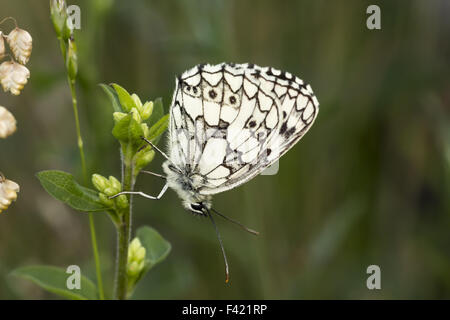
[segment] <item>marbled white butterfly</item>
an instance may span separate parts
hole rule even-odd
[[[275,162],[293,146],[309,130],[318,114],[319,104],[310,86],[288,72],[283,72],[270,67],[262,67],[252,64],[233,64],[224,63],[216,65],[198,65],[183,73],[176,81],[176,86],[170,111],[168,150],[167,155],[149,141],[148,142],[168,160],[162,165],[166,176],[160,176],[166,179],[166,183],[157,198],[140,192],[122,192],[138,194],[151,199],[160,199],[170,186],[182,200],[185,208],[190,211],[210,218],[216,230],[224,257],[228,282],[228,264],[219,233],[212,217],[211,212],[238,224],[249,232],[258,233],[221,214],[212,208],[211,201],[212,195],[234,188],[250,180]]]

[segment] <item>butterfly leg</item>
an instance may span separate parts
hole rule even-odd
[[[165,184],[164,186],[158,195],[159,196],[152,196],[139,191],[125,191],[117,193],[117,194],[110,197],[108,198],[112,199],[124,194],[126,194],[139,195],[149,199],[155,200],[159,200],[164,194],[167,190],[168,188],[168,184]]]

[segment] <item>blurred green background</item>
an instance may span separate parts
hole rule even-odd
[[[450,36],[450,1],[227,1],[223,0],[135,1],[87,0],[68,2],[81,7],[81,30],[76,31],[80,64],[78,88],[82,128],[90,173],[120,176],[119,145],[112,136],[112,109],[98,84],[116,82],[145,99],[162,98],[168,111],[176,75],[198,63],[249,62],[290,71],[310,83],[321,104],[319,115],[310,132],[281,159],[279,173],[274,176],[259,176],[243,186],[216,196],[213,205],[220,211],[261,232],[258,237],[247,234],[228,222],[218,220],[231,268],[231,285],[224,285],[223,261],[214,231],[207,219],[195,217],[184,211],[175,193],[169,191],[162,201],[135,199],[133,230],[142,225],[151,225],[172,243],[173,249],[167,260],[153,269],[139,285],[134,298],[170,299],[283,299],[450,298]],[[59,46],[49,18],[48,0],[0,1],[0,17],[13,16],[33,36],[33,52],[29,64],[31,79],[19,97],[0,92],[0,103],[15,114],[19,130],[6,140],[0,140],[0,170],[21,186],[19,198],[0,218],[0,299],[51,299],[56,298],[30,283],[7,275],[20,265],[47,264],[63,267],[77,263],[85,275],[95,278],[87,215],[76,212],[52,198],[43,190],[35,176],[39,170],[56,169],[72,172],[82,180],[70,96]],[[112,292],[116,239],[113,226],[104,214],[97,213],[96,222],[106,291]],[[366,29],[366,6],[377,3],[381,8],[382,30],[373,31]],[[366,268],[372,264],[380,265],[382,290],[369,291],[366,287]],[[137,188],[153,195],[161,189],[161,181],[151,176],[140,176]],[[161,173],[162,157],[158,157],[148,169]],[[0,28],[8,33],[13,26],[5,23]]]

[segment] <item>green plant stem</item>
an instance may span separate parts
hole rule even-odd
[[[77,143],[79,150],[81,160],[82,170],[84,181],[84,183],[86,186],[88,179],[84,150],[83,140],[82,139],[78,112],[77,101],[75,87],[75,81],[74,81],[69,78],[68,79],[68,80],[71,92],[72,98],[73,109],[75,121],[77,137]]]
[[[129,195],[129,207],[123,211],[121,215],[121,223],[117,226],[118,240],[118,249],[117,254],[118,258],[118,262],[116,274],[116,299],[121,300],[125,300],[127,297],[127,271],[128,249],[130,237],[131,220],[132,212],[132,195]],[[133,172],[133,165],[132,158],[125,155],[122,161],[123,171],[123,180],[122,184],[123,190],[133,191],[135,179]]]
[[[91,235],[91,239],[95,263],[97,280],[99,295],[100,300],[104,300],[105,299],[104,295],[102,279],[101,273],[100,262],[97,244],[96,233],[95,227],[94,218],[92,213],[88,213],[89,218],[89,222]]]
[[[85,158],[83,142],[82,138],[78,113],[77,98],[76,96],[75,81],[70,79],[68,75],[68,80],[71,92],[73,109],[75,121],[77,137],[77,142],[79,150],[84,182],[87,186],[88,178]],[[96,269],[96,274],[98,286],[99,296],[100,300],[104,300],[104,295],[99,256],[98,251],[95,228],[93,213],[88,213],[91,237],[92,246]],[[61,46],[62,51],[64,46]]]

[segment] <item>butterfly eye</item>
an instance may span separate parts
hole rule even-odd
[[[190,206],[193,211],[202,212],[203,206],[201,203],[191,203]]]

